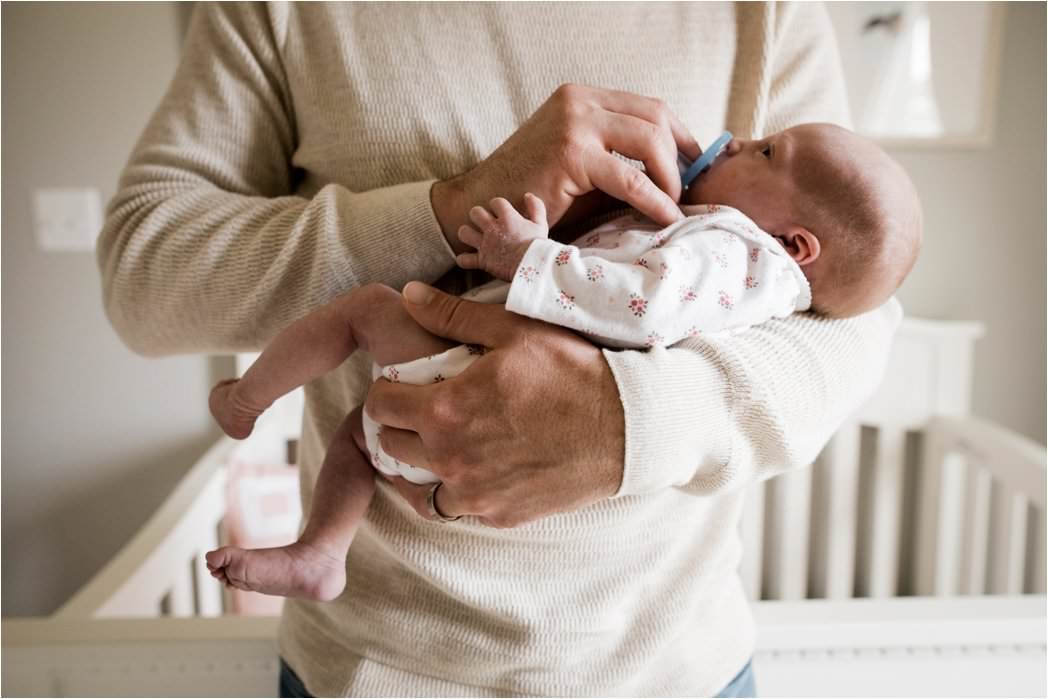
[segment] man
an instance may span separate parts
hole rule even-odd
[[[399,289],[412,279],[452,288],[456,231],[471,206],[501,195],[517,204],[526,190],[541,196],[561,228],[607,208],[606,191],[665,224],[679,216],[676,150],[695,158],[699,146],[725,127],[746,138],[806,121],[844,121],[847,115],[832,33],[822,6],[759,4],[508,4],[490,5],[279,4],[201,6],[193,18],[180,71],[133,154],[110,209],[99,252],[109,317],[130,347],[147,354],[257,350],[283,326],[341,292],[374,281]],[[566,331],[412,284],[406,306],[420,323],[436,334],[493,348],[459,378],[424,388],[377,383],[366,400],[369,413],[383,424],[387,452],[442,476],[439,490],[382,483],[347,559],[347,592],[332,604],[287,603],[279,637],[281,654],[312,694],[380,695],[601,694],[712,694],[721,691],[753,655],[753,625],[739,580],[737,524],[745,485],[810,461],[833,430],[876,384],[899,313],[896,304],[851,321],[825,322],[801,315],[726,338],[692,340],[667,350],[604,352]],[[307,387],[301,460],[304,508],[332,431],[370,390],[369,359],[356,355],[339,370]],[[644,174],[609,154],[614,151],[644,163]]]

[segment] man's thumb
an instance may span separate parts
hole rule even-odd
[[[406,310],[422,327],[437,336],[468,344],[478,344],[493,348],[502,344],[506,328],[507,311],[499,305],[477,303],[452,296],[420,282],[414,281],[406,285],[403,291]]]

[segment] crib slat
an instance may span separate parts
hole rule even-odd
[[[211,617],[222,616],[222,586],[211,577],[206,565],[205,552],[218,547],[217,530],[210,528],[208,540],[201,542],[202,549],[195,555],[193,560],[195,581],[196,607],[197,615],[203,617]]]
[[[868,569],[870,578],[869,593],[871,597],[880,598],[894,596],[896,592],[899,561],[899,543],[901,516],[901,498],[903,491],[903,469],[905,434],[904,430],[891,426],[882,426],[879,431],[876,459],[874,465],[872,488],[872,510]]]
[[[858,510],[859,455],[861,427],[857,422],[850,422],[841,427],[821,455],[813,474],[812,541],[810,576],[810,589],[814,598],[849,599],[853,594]]]
[[[768,483],[769,506],[765,531],[765,570],[763,594],[765,599],[797,600],[806,598],[807,584],[812,470],[808,468],[794,471],[782,475]]]
[[[967,485],[965,497],[964,515],[962,519],[961,584],[961,594],[981,595],[986,593],[987,571],[987,552],[989,541],[991,495],[992,482],[990,474],[986,469],[970,466],[967,470]]]
[[[755,484],[748,489],[740,526],[740,537],[742,544],[742,556],[740,564],[740,575],[745,589],[750,599],[755,601],[760,599],[763,549],[763,529],[764,521],[766,481]]]
[[[915,557],[916,593],[920,595],[948,596],[956,593],[959,564],[961,511],[964,489],[964,464],[956,455],[947,455],[945,438],[939,431],[929,430],[925,435],[919,475],[916,514],[916,540]]]
[[[1027,559],[1028,563],[1024,588],[1024,592],[1028,594],[1045,594],[1046,588],[1046,519],[1044,509],[1031,509],[1028,525],[1027,545],[1029,553]]]
[[[190,617],[194,615],[193,589],[193,581],[188,564],[183,570],[174,574],[170,596],[170,615],[174,617]]]
[[[998,482],[994,484],[991,513],[991,534],[989,584],[991,594],[1022,594],[1026,540],[1026,515],[1028,507],[1027,499]]]

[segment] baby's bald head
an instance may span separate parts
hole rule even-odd
[[[799,144],[791,168],[798,193],[795,215],[799,224],[809,228],[818,238],[822,248],[820,258],[804,269],[813,291],[813,311],[832,317],[852,316],[878,307],[894,293],[913,267],[921,244],[922,232],[922,213],[916,191],[906,172],[877,145],[845,129],[830,124],[805,124],[789,130],[791,137]]]

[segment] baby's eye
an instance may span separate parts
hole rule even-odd
[[[765,146],[760,150],[760,154],[769,159],[771,158],[772,148],[770,144]]]

